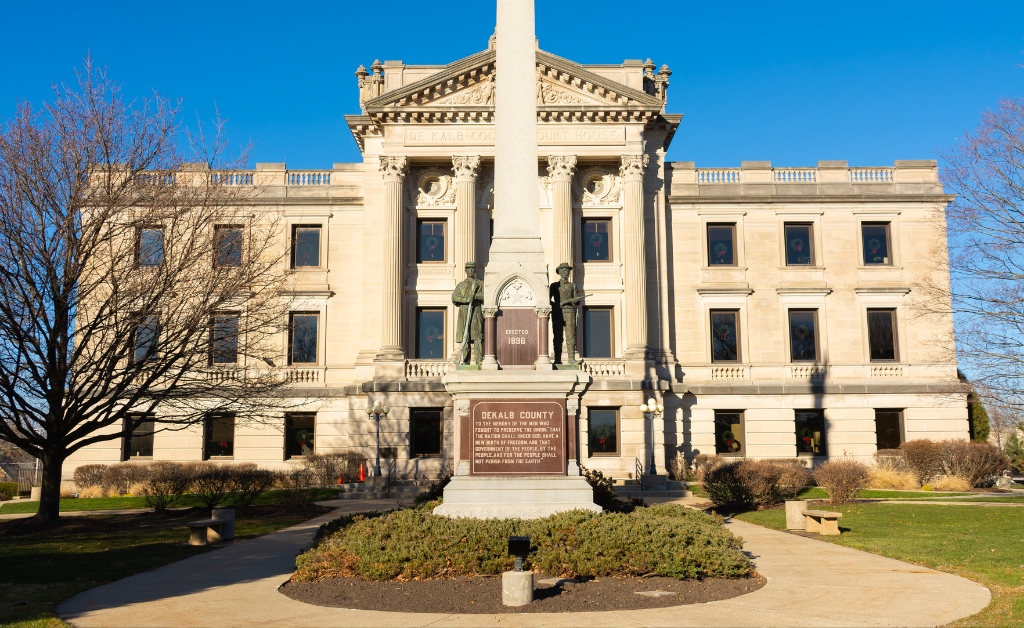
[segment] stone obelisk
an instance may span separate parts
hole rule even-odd
[[[504,278],[516,274],[545,289],[548,280],[541,239],[538,182],[536,38],[534,0],[497,0],[496,55],[497,83],[495,98],[495,142],[494,229],[485,276],[485,284],[489,289],[487,301],[492,304]]]

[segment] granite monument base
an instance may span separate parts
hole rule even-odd
[[[593,490],[582,476],[527,477],[454,476],[444,490],[444,502],[433,510],[434,514],[455,518],[501,518],[538,519],[558,513],[578,509],[601,513],[601,508],[593,503]]]

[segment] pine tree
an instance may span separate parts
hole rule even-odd
[[[1016,469],[1024,471],[1024,444],[1015,432],[1007,441],[1005,451],[1006,455],[1010,458],[1012,466]]]
[[[979,442],[987,442],[990,435],[990,423],[988,414],[978,395],[972,394],[968,405],[969,409],[970,432],[973,440]]]

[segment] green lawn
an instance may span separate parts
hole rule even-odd
[[[52,523],[40,524],[31,519],[0,520],[0,626],[23,628],[42,626],[68,626],[54,615],[56,605],[82,591],[204,552],[213,548],[187,546],[188,530],[183,528],[184,523],[209,514],[206,510],[191,510],[171,512],[62,518]],[[237,511],[236,538],[251,538],[302,522],[329,511],[312,504],[286,506],[257,506]]]
[[[124,496],[118,497],[78,499],[61,499],[60,506],[60,512],[133,509],[147,508],[143,497]],[[19,500],[0,503],[0,515],[13,514],[35,513],[38,509],[38,502]],[[325,488],[323,489],[308,489],[310,496],[310,501],[319,501],[337,498],[338,489]],[[269,491],[258,498],[255,505],[273,505],[283,491]],[[185,495],[175,507],[200,507],[200,502],[193,495]]]
[[[981,583],[992,591],[993,603],[981,613],[956,624],[966,626],[995,626],[1024,625],[1024,508],[984,508],[928,506],[870,503],[828,508],[844,513],[840,523],[843,534],[837,537],[817,537],[821,540],[875,553],[962,576]],[[785,527],[785,511],[778,509],[735,514],[738,519],[780,530]]]

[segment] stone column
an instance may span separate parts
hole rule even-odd
[[[571,181],[576,167],[577,157],[569,155],[559,156],[548,156],[548,165],[547,169],[552,186],[553,254],[553,268],[562,263],[573,264],[572,254],[573,236]]]
[[[466,263],[470,261],[475,261],[476,241],[476,180],[479,172],[480,156],[456,156],[452,158],[454,176],[457,188],[456,195],[456,206],[454,231],[454,257],[456,276],[460,277]]]
[[[549,320],[551,308],[538,307],[536,310],[538,318],[538,332],[537,341],[538,357],[535,364],[536,370],[551,370],[551,360],[549,356],[549,348],[550,344],[549,333]]]
[[[483,307],[482,311],[484,318],[484,355],[481,367],[481,370],[498,370],[498,365],[495,354],[496,344],[496,318],[497,308],[491,307]]]
[[[389,362],[404,361],[405,355],[402,347],[401,328],[402,311],[403,279],[402,267],[404,259],[402,241],[402,194],[403,182],[407,172],[407,158],[403,156],[382,156],[380,162],[380,172],[384,180],[385,194],[382,231],[382,295],[383,307],[381,315],[381,346],[376,362]]]
[[[572,476],[581,476],[581,471],[578,460],[579,454],[578,435],[579,431],[577,417],[579,410],[579,399],[576,397],[569,397],[566,402],[567,416],[567,422],[566,440],[568,448],[568,454],[567,475]]]
[[[644,242],[644,175],[649,159],[648,155],[622,155],[620,173],[623,179],[623,197],[624,217],[623,226],[625,285],[626,348],[624,357],[628,360],[639,361],[644,359],[647,345],[646,266]]]
[[[468,476],[470,468],[469,463],[472,454],[471,431],[470,402],[467,398],[455,401],[455,424],[456,430],[457,454],[455,462],[456,467],[455,474],[461,476]]]

